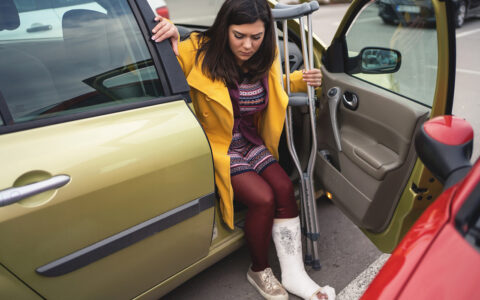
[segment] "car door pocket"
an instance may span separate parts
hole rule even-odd
[[[349,214],[349,217],[359,226],[370,229],[368,225],[364,222],[367,215],[370,202],[369,198],[353,184],[339,172],[321,153],[318,153],[317,158],[317,167],[315,170],[317,178],[319,178],[323,187],[328,191],[335,191],[332,199],[345,213]]]

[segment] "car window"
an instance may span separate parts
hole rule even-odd
[[[14,123],[18,123],[51,117],[68,115],[144,101],[164,96],[164,92],[146,44],[139,29],[138,25],[126,0],[102,0],[101,4],[94,1],[51,0],[50,4],[62,8],[56,19],[51,17],[51,9],[37,9],[32,5],[27,13],[19,12],[20,24],[11,30],[0,31],[0,89],[9,111],[0,109],[1,113],[11,115],[3,120],[12,119]],[[37,32],[29,33],[17,32],[12,39],[11,33],[23,25],[30,26],[32,22],[61,26],[57,33],[48,37]]]
[[[359,73],[351,75],[406,97],[410,99],[430,107],[432,106],[436,85],[438,52],[437,47],[437,34],[435,28],[435,15],[431,1],[389,0],[378,0],[370,3],[361,11],[349,28],[346,37],[346,41],[349,59],[357,56],[361,50],[367,47],[376,47],[392,49],[399,51],[401,55],[401,65],[399,70],[390,74],[365,74]]]

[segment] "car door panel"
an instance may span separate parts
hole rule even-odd
[[[452,2],[445,3],[434,0],[429,5],[435,13],[436,26],[432,28],[423,16],[410,16],[411,23],[397,25],[385,24],[380,15],[382,7],[378,1],[359,0],[352,3],[322,61],[323,84],[318,115],[318,129],[319,149],[316,175],[324,189],[332,194],[332,199],[366,234],[382,251],[390,252],[415,219],[428,204],[421,199],[433,199],[440,190],[431,175],[418,161],[412,141],[421,124],[431,116],[450,111],[453,98],[452,88],[455,50]],[[398,69],[389,73],[373,72],[363,69],[363,49],[391,49],[399,52]],[[340,94],[348,93],[357,97],[357,108],[353,102],[341,101],[336,109],[329,108],[329,91],[337,87]],[[376,56],[367,56],[365,63],[368,67]],[[411,6],[424,7],[419,3],[410,3]]]
[[[428,117],[429,109],[419,104],[408,101],[401,101],[401,96],[392,94],[378,87],[373,86],[361,80],[346,74],[334,74],[323,68],[323,74],[324,90],[328,92],[329,88],[338,87],[342,95],[347,91],[355,93],[358,98],[358,108],[354,110],[348,109],[343,103],[338,106],[337,116],[342,152],[332,147],[334,135],[326,135],[319,131],[320,149],[327,150],[331,153],[333,148],[337,156],[333,160],[339,163],[336,168],[321,156],[321,165],[317,170],[322,182],[326,189],[334,194],[334,201],[344,207],[349,207],[349,213],[360,227],[378,232],[385,228],[392,213],[396,203],[385,204],[387,198],[397,195],[404,189],[400,187],[413,167],[415,160],[414,150],[411,142],[416,129]],[[326,106],[322,106],[319,115],[320,119],[331,120],[330,112]]]
[[[183,99],[173,102],[102,116],[44,127],[0,136],[1,156],[12,158],[4,164],[0,185],[3,190],[19,183],[18,177],[23,184],[45,177],[61,174],[69,175],[72,179],[68,184],[48,194],[44,193],[0,209],[1,263],[44,297],[78,299],[133,298],[208,254],[212,235],[214,211],[214,197],[213,166],[209,144],[198,122]],[[84,263],[75,262],[60,273],[40,272],[50,267],[49,263],[62,264],[76,253]],[[86,251],[100,242],[108,246],[90,255]],[[117,239],[119,234],[131,233],[124,240]],[[151,230],[137,230],[139,224]],[[148,220],[158,225],[148,228]]]

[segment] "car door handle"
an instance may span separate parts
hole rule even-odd
[[[43,25],[39,24],[41,25],[35,25],[30,27],[26,29],[26,32],[31,33],[37,32],[46,31],[52,30],[52,25]]]
[[[343,103],[345,107],[351,110],[355,110],[357,109],[359,104],[359,100],[357,95],[351,92],[346,91],[343,95],[342,100]]]
[[[65,185],[70,182],[70,176],[66,175],[58,175],[51,178],[38,182],[19,187],[14,187],[6,189],[0,191],[0,207],[7,206],[15,203],[29,197],[51,190],[59,188]]]
[[[328,98],[328,103],[331,121],[334,137],[338,150],[338,151],[342,151],[340,137],[340,133],[338,125],[337,116],[338,106],[340,102],[340,99],[341,91],[339,87],[333,87],[328,90],[327,94]]]

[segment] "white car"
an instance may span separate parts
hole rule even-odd
[[[20,20],[20,26],[14,30],[6,30],[0,31],[0,39],[4,41],[9,40],[21,40],[40,39],[63,38],[62,27],[62,23],[63,15],[68,11],[75,9],[84,9],[96,11],[106,14],[106,10],[99,4],[95,1],[91,0],[74,0],[68,1],[68,7],[65,2],[57,1],[37,1],[15,0]],[[164,17],[169,18],[169,11],[164,0],[148,0],[149,5],[156,14]]]
[[[79,0],[69,1],[67,6],[62,3],[46,1],[37,1],[15,0],[20,20],[20,26],[13,30],[8,30],[0,31],[0,39],[4,41],[9,40],[20,40],[63,38],[62,29],[62,18],[65,13],[73,9],[86,9],[106,13],[106,10],[97,3],[90,0]]]

